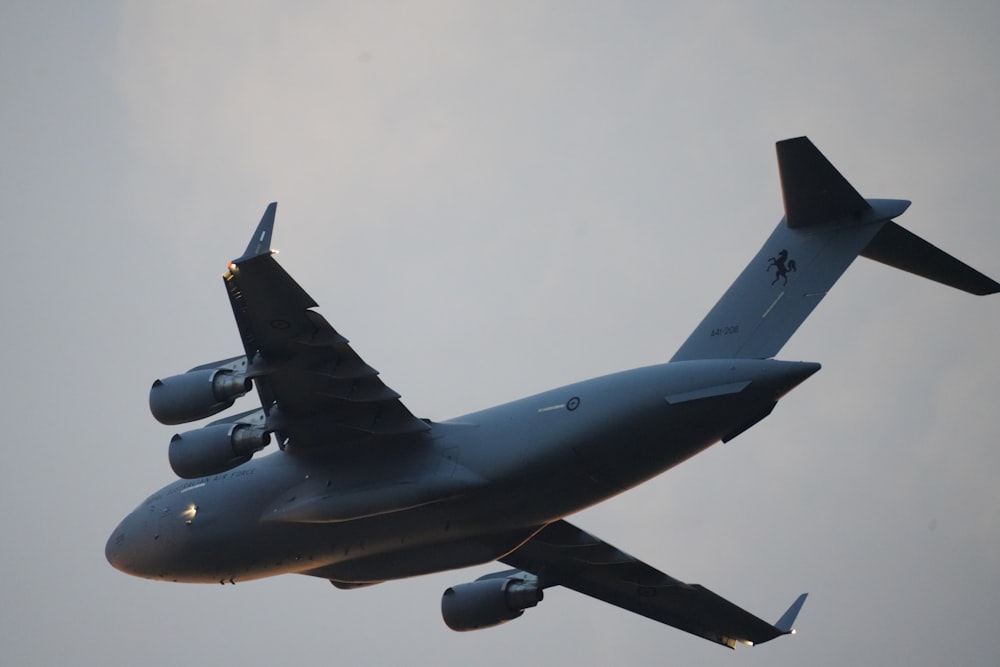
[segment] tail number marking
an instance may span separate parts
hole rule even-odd
[[[711,336],[724,336],[738,334],[740,330],[740,325],[738,324],[715,328],[711,330]]]

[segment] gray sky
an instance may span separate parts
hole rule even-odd
[[[439,619],[440,592],[489,570],[481,567],[342,593],[319,579],[287,576],[229,587],[161,584],[124,576],[105,564],[103,544],[119,518],[172,477],[165,454],[172,431],[151,419],[145,402],[150,381],[241,350],[219,275],[242,248],[268,201],[277,199],[280,260],[321,305],[321,311],[419,415],[442,419],[594,375],[667,359],[761,245],[782,213],[772,142],[806,133],[864,195],[913,199],[900,223],[995,277],[1000,274],[995,202],[1000,161],[1000,43],[994,38],[1000,15],[994,2],[766,3],[373,2],[369,3],[7,3],[0,4],[0,216],[7,253],[1,268],[3,421],[8,430],[0,490],[5,529],[0,556],[0,663],[13,665],[342,664],[526,665],[565,664],[997,664],[996,620],[1000,615],[1000,451],[997,447],[1000,301],[973,297],[860,260],[779,356],[821,362],[825,368],[785,399],[768,421],[645,485],[572,518],[578,525],[683,580],[698,582],[773,621],[802,590],[811,592],[794,637],[732,654],[722,648],[571,592],[555,590],[519,621],[478,633],[454,634]]]

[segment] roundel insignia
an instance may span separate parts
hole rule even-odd
[[[577,409],[580,405],[580,401],[579,397],[574,396],[567,401],[566,407],[569,411],[573,411]]]

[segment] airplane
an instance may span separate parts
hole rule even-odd
[[[417,418],[315,308],[317,304],[274,259],[271,243],[277,203],[269,204],[244,253],[229,263],[223,277],[245,353],[153,382],[148,400],[155,419],[170,426],[216,416],[255,388],[261,406],[173,436],[169,444],[169,463],[179,479],[150,495],[114,529],[106,545],[106,559],[121,572],[156,580],[231,584],[290,572],[323,578],[341,590],[497,561],[506,569],[445,589],[440,607],[445,624],[457,632],[485,628],[515,619],[542,601],[546,588],[562,586],[730,648],[759,644],[790,633],[807,594],[803,594],[772,624],[699,585],[681,582],[568,522],[565,517],[643,483],[720,441],[729,442],[771,414],[779,399],[821,368],[818,363],[775,360],[777,353],[858,255],[979,295],[998,293],[999,284],[895,223],[910,201],[863,198],[805,136],[776,143],[785,215],[753,259],[668,362],[586,380],[445,421]],[[278,451],[254,459],[274,436]]]

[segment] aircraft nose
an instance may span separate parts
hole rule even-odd
[[[120,571],[134,576],[149,577],[154,566],[155,554],[151,552],[148,546],[142,547],[148,541],[141,539],[147,531],[143,518],[133,512],[122,520],[108,538],[105,548],[105,556],[110,565]]]
[[[105,548],[105,556],[110,565],[123,572],[131,573],[127,563],[125,551],[127,547],[127,536],[125,528],[127,519],[120,523],[108,538]]]
[[[162,580],[182,576],[184,564],[183,558],[190,536],[193,512],[189,509],[179,513],[168,507],[158,507],[151,501],[146,501],[123,519],[109,536],[105,546],[105,557],[110,565],[121,572],[143,578]]]

